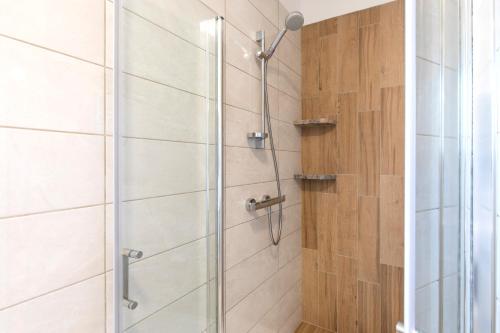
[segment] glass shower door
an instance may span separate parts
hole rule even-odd
[[[421,333],[434,333],[443,332],[456,333],[463,332],[464,326],[463,312],[465,304],[464,297],[465,284],[464,267],[464,220],[463,169],[464,143],[460,98],[461,54],[460,45],[461,35],[460,13],[462,1],[456,0],[416,0],[416,117],[415,140],[416,151],[415,186],[415,287],[415,329]]]
[[[115,66],[119,70],[115,74],[115,160],[115,252],[115,332],[197,332],[215,332],[217,328],[217,285],[218,243],[217,228],[220,216],[219,202],[216,194],[219,174],[217,137],[218,83],[217,66],[220,23],[213,12],[197,0],[143,1],[115,0],[116,30],[118,36]]]

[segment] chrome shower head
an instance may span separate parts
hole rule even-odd
[[[285,21],[285,28],[280,31],[270,46],[266,51],[259,51],[256,56],[260,59],[270,60],[280,42],[288,30],[294,31],[298,30],[303,26],[304,22],[304,18],[302,13],[295,11],[290,13],[287,17]]]
[[[286,19],[285,22],[286,29],[293,31],[299,30],[303,25],[304,23],[304,18],[303,14],[297,11],[294,11],[289,14]]]

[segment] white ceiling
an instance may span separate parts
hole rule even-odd
[[[394,0],[280,0],[285,7],[290,11],[298,10],[304,14],[305,20],[305,24],[309,24],[348,13],[368,8],[374,6],[389,2]]]

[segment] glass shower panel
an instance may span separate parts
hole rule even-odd
[[[461,157],[459,85],[460,71],[460,48],[459,5],[458,0],[417,0],[417,54],[416,67],[417,76],[416,135],[416,261],[416,328],[420,333],[461,332],[462,279],[461,251],[462,241],[461,187],[460,168]]]
[[[216,158],[215,137],[216,127],[214,94],[215,86],[216,14],[197,0],[143,1],[123,0],[117,7],[119,20],[118,75],[118,107],[115,134],[116,170],[115,199],[119,241],[116,247],[115,264],[119,273],[115,279],[117,324],[122,332],[215,332],[217,304],[216,243],[216,200],[215,195],[216,173]]]
[[[495,262],[495,193],[494,182],[495,178],[494,167],[494,152],[496,133],[496,111],[494,107],[495,96],[494,35],[494,19],[495,7],[498,1],[494,0],[478,0],[472,2],[473,39],[472,68],[473,72],[472,107],[473,120],[472,124],[472,163],[473,167],[472,178],[472,197],[473,249],[472,254],[474,278],[472,288],[472,296],[474,300],[472,309],[473,317],[472,326],[473,332],[495,332],[495,314],[494,310],[495,300],[495,280],[494,276]]]

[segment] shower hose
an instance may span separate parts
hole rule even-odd
[[[281,198],[281,188],[277,157],[275,148],[274,143],[269,106],[268,88],[267,81],[267,71],[268,59],[265,59],[263,63],[264,69],[264,76],[263,80],[264,88],[264,109],[265,117],[268,127],[270,147],[271,147],[275,176],[276,184],[277,186],[278,198]],[[278,245],[281,239],[282,229],[282,218],[283,212],[282,203],[280,200],[279,204],[278,221],[278,232],[276,236],[275,235],[272,220],[272,207],[267,207],[267,212],[269,231],[271,241],[274,246]]]

